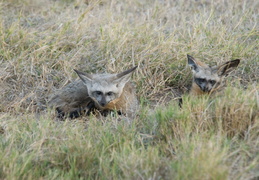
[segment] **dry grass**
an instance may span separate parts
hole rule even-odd
[[[259,177],[259,133],[258,108],[259,104],[258,85],[259,68],[258,59],[258,13],[259,5],[256,0],[245,1],[239,0],[218,0],[210,1],[204,0],[178,1],[156,0],[152,1],[120,0],[62,0],[58,1],[52,0],[2,0],[0,4],[0,101],[0,179],[81,179],[206,179],[255,179]],[[119,72],[136,65],[140,66],[132,78],[136,84],[141,103],[140,115],[130,125],[112,117],[101,119],[93,117],[83,117],[73,121],[56,122],[52,111],[44,110],[47,96],[57,89],[77,78],[72,69],[78,69],[87,72]],[[224,94],[217,97],[194,98],[184,94],[182,110],[178,107],[178,103],[173,100],[176,93],[184,93],[190,84],[191,76],[187,63],[186,53],[211,65],[237,58],[241,59],[240,67],[229,77],[229,84]],[[34,115],[41,111],[41,115]]]

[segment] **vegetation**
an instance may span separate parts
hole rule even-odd
[[[258,80],[259,73],[258,54],[258,13],[259,5],[257,0],[216,0],[212,1],[202,0],[180,1],[160,0],[59,0],[1,0],[0,5],[0,93],[0,179],[209,179],[259,179],[259,107]],[[103,72],[120,72],[135,65],[139,67],[132,77],[132,81],[136,83],[137,92],[141,102],[138,117],[129,124],[118,117],[81,117],[73,120],[57,121],[54,110],[46,108],[46,99],[52,92],[77,78],[73,68],[92,73]],[[213,97],[190,97],[186,92],[191,82],[191,75],[188,67],[186,53],[211,65],[219,64],[232,59],[241,59],[240,67],[228,77],[228,86],[223,94]],[[180,109],[174,93],[183,93],[183,105]]]

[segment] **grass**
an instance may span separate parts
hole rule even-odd
[[[207,1],[203,0],[193,1],[168,1],[102,0],[98,1],[84,0],[63,0],[59,1],[29,0],[2,0],[0,4],[0,84],[0,179],[221,179],[259,179],[259,127],[258,108],[259,104],[258,65],[258,4],[256,0],[247,1],[235,0],[225,1],[221,0]],[[137,93],[141,101],[139,116],[130,124],[112,117],[98,119],[94,117],[82,117],[75,120],[56,121],[53,110],[43,111],[47,95],[77,78],[73,68],[92,73],[105,72],[120,72],[135,65],[139,66],[131,80],[136,83]],[[237,70],[228,77],[229,82],[224,94],[212,98],[206,97],[198,98],[190,97],[186,92],[191,82],[191,75],[187,63],[186,53],[213,66],[235,58],[241,59],[241,63]],[[183,107],[180,109],[172,94],[174,91],[183,93]],[[172,101],[165,100],[166,94]]]

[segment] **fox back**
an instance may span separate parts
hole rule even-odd
[[[135,67],[124,72],[117,74],[89,74],[85,73],[75,70],[78,75],[80,79],[70,84],[62,89],[55,95],[50,99],[50,104],[56,107],[58,111],[66,114],[70,114],[75,111],[81,111],[81,109],[87,112],[91,112],[91,109],[96,109],[101,112],[113,111],[117,111],[123,114],[128,116],[133,117],[138,107],[138,102],[133,84],[129,82],[132,72],[137,68]]]
[[[218,66],[211,67],[202,62],[195,60],[192,56],[188,55],[187,56],[188,60],[188,64],[191,68],[193,75],[193,79],[192,86],[190,92],[190,94],[194,95],[211,94],[218,91],[222,88],[224,78],[235,68],[237,67],[240,62],[240,60],[238,59],[230,61],[229,61]]]

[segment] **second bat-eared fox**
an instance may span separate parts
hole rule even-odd
[[[211,67],[204,63],[194,59],[191,55],[187,55],[188,60],[188,64],[191,68],[193,76],[192,86],[190,90],[190,94],[192,95],[196,95],[211,94],[219,91],[222,89],[223,83],[224,78],[234,69],[239,65],[240,61],[239,59],[228,61],[220,65]]]
[[[135,92],[135,88],[133,84],[129,81],[132,73],[138,66],[132,68],[121,73],[115,74],[91,74],[85,73],[75,70],[78,75],[80,79],[76,80],[64,87],[59,90],[50,97],[49,103],[50,107],[55,107],[58,113],[58,117],[65,117],[76,118],[82,114],[86,114],[88,115],[92,112],[97,111],[105,116],[110,113],[115,111],[130,118],[134,118],[135,115],[138,109],[138,100]]]

